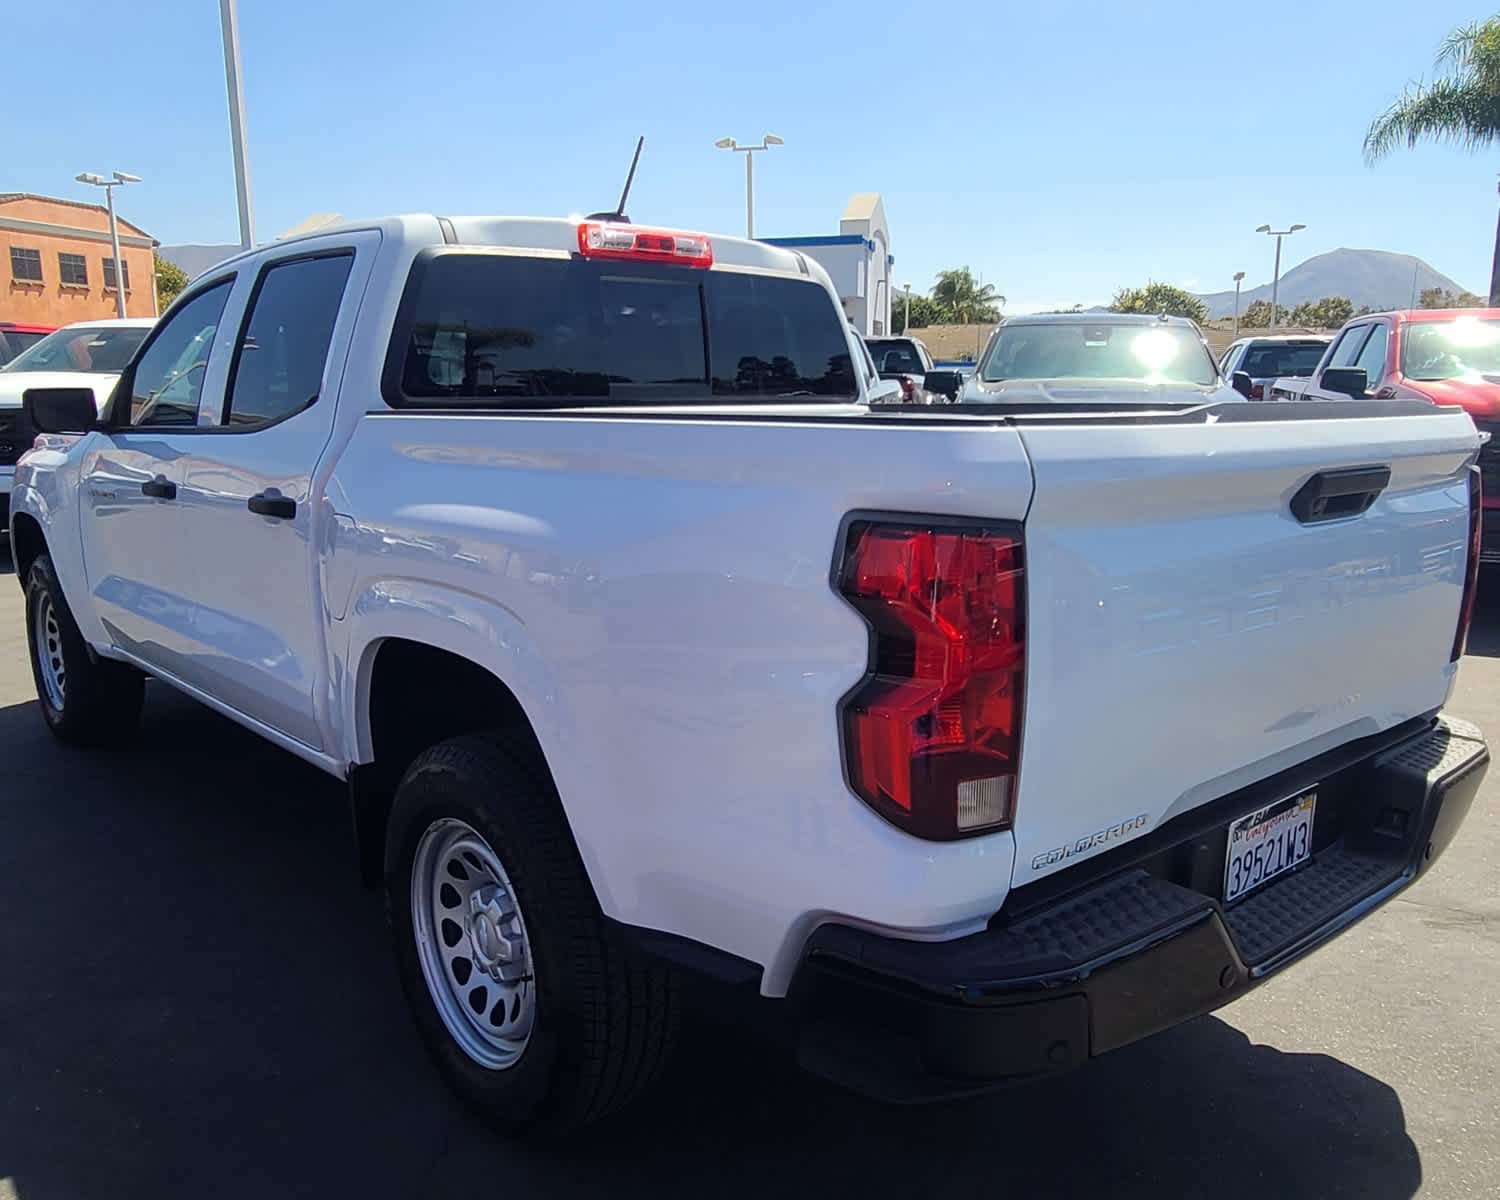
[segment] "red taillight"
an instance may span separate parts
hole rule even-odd
[[[1024,568],[1019,527],[977,524],[852,522],[839,575],[839,591],[872,625],[871,673],[843,703],[845,765],[852,789],[879,813],[909,832],[925,838],[950,839],[1010,827],[1014,813],[1024,680]]]
[[[903,399],[908,401],[912,399],[914,395],[915,385],[914,381],[909,375],[900,375],[898,379],[902,394]]]
[[[1263,400],[1265,397],[1264,385],[1256,383],[1252,385],[1248,398],[1252,400]]]
[[[585,257],[599,259],[623,259],[660,262],[703,268],[711,266],[713,261],[711,241],[704,235],[648,229],[622,224],[598,222],[583,222],[578,225],[579,252]]]
[[[1478,466],[1470,466],[1468,493],[1469,499],[1467,553],[1459,619],[1450,661],[1456,662],[1462,656],[1472,620],[1477,591],[1481,547],[1482,509],[1481,475]]]

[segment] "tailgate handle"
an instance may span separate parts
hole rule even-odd
[[[1308,524],[1357,516],[1365,512],[1390,482],[1391,468],[1381,465],[1322,471],[1312,476],[1295,494],[1290,505],[1292,513],[1301,523]]]

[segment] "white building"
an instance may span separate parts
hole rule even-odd
[[[799,250],[819,263],[829,274],[841,298],[847,316],[860,334],[881,336],[889,330],[892,299],[891,273],[894,261],[882,200],[878,193],[863,193],[852,196],[840,221],[840,232],[836,235],[768,238],[759,239],[771,244]]]

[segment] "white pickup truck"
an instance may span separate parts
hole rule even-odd
[[[1073,1065],[1230,1001],[1406,888],[1455,835],[1489,760],[1479,732],[1440,713],[1452,686],[1475,592],[1478,436],[1464,412],[1423,404],[1023,403],[870,410],[872,379],[821,268],[789,248],[608,222],[412,216],[275,243],[221,264],[181,295],[127,367],[102,419],[88,394],[33,389],[24,404],[40,436],[15,476],[12,537],[41,712],[59,738],[83,746],[120,741],[139,723],[146,674],[163,680],[348,783],[360,864],[385,887],[397,966],[420,1032],[449,1083],[507,1130],[555,1133],[607,1113],[648,1083],[672,1039],[682,978],[704,973],[795,1012],[805,1067],[895,1101],[953,1095]]]

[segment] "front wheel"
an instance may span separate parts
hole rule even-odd
[[[511,1133],[551,1136],[591,1123],[621,1106],[653,1082],[674,1038],[677,1016],[675,990],[668,970],[639,960],[610,938],[545,765],[532,744],[494,734],[455,738],[426,751],[411,765],[398,789],[388,826],[385,877],[387,906],[400,980],[427,1048],[450,1086],[491,1121]]]
[[[29,655],[41,712],[50,730],[62,741],[81,746],[116,745],[129,738],[138,725],[144,701],[144,676],[131,666],[97,657],[90,652],[68,607],[49,556],[40,555],[26,574],[25,593]]]

